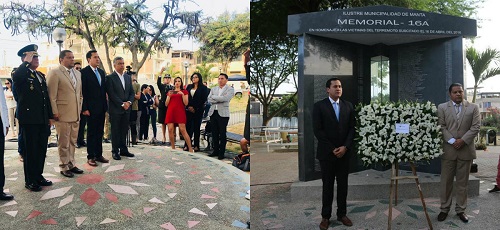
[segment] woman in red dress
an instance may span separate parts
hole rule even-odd
[[[188,92],[185,90],[183,90],[183,85],[182,80],[179,76],[174,79],[174,89],[169,91],[166,98],[165,104],[168,108],[166,114],[165,122],[168,127],[169,137],[171,144],[171,148],[175,150],[175,139],[174,134],[175,128],[174,124],[178,124],[180,131],[183,136],[185,141],[187,144],[189,152],[193,152],[193,149],[191,145],[191,141],[189,136],[186,130],[186,118],[185,107],[188,103]]]

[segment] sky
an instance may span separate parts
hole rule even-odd
[[[40,44],[43,42],[47,42],[47,36],[41,36],[37,38],[30,37],[26,34],[22,34],[17,36],[12,36],[10,32],[3,26],[3,17],[0,17],[0,44],[0,68],[6,66],[18,66],[20,60],[17,56],[17,51],[24,46],[32,43],[36,44]],[[180,8],[188,11],[203,10],[203,16],[216,17],[226,11],[240,13],[249,11],[249,0],[191,0],[185,1],[181,0]],[[195,51],[200,46],[193,39],[183,39],[178,42],[176,38],[171,40],[173,49],[178,50],[190,50]],[[145,1],[153,12],[161,11],[161,3],[165,1],[153,0]],[[26,4],[35,3],[39,4],[42,0],[15,0]],[[0,4],[12,2],[7,0],[0,0]],[[46,0],[46,2],[55,2],[52,0]],[[53,47],[57,50],[57,45]],[[161,14],[159,20],[161,20]]]

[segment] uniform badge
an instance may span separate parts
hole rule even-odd
[[[30,75],[31,78],[35,78],[34,74],[32,72]]]
[[[30,90],[34,90],[34,87],[32,83],[30,86]]]

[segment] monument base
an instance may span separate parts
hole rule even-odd
[[[389,199],[391,176],[391,170],[381,171],[380,172],[372,169],[349,174],[348,200],[366,200]],[[296,182],[291,185],[291,196],[292,200],[321,200],[322,194],[322,182],[321,179],[305,182]],[[427,198],[432,197],[439,198],[440,182],[440,175],[418,172],[419,180],[424,197]],[[398,199],[406,199],[419,198],[419,194],[414,180],[400,180],[398,184]],[[472,175],[469,177],[468,192],[468,197],[475,197],[479,195],[480,180]],[[400,176],[413,175],[411,171],[402,170],[398,171]],[[336,187],[335,192],[336,195]]]

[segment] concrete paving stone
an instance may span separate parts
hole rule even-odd
[[[93,167],[86,165],[86,148],[78,148],[75,156],[77,166],[85,171],[83,175],[75,174],[75,178],[66,178],[59,174],[58,159],[57,148],[49,148],[44,171],[46,177],[55,183],[51,186],[43,187],[42,192],[31,192],[24,188],[24,175],[22,162],[19,161],[16,142],[6,142],[5,161],[5,172],[8,178],[18,177],[18,180],[7,180],[4,189],[15,196],[14,201],[0,201],[0,219],[2,223],[1,229],[144,229],[227,229],[242,228],[250,218],[249,210],[241,207],[250,207],[250,201],[239,195],[246,192],[250,185],[250,175],[230,165],[228,160],[223,161],[208,157],[203,153],[187,153],[160,146],[151,146],[143,144],[128,148],[133,153],[142,153],[131,159],[125,158],[118,161],[111,159],[110,144],[104,144],[104,157],[110,159],[110,163]],[[196,208],[202,215],[189,212]],[[165,175],[175,175],[175,178],[166,178]]]
[[[294,199],[291,192],[293,183],[298,181],[298,152],[272,152],[268,153],[265,143],[252,142],[252,164],[251,191],[252,195],[250,208],[251,212],[251,229],[292,229],[300,230],[317,229],[321,219],[321,195],[321,191],[308,199]],[[475,161],[479,167],[479,172],[470,174],[479,179],[479,196],[469,197],[466,213],[469,217],[469,223],[462,223],[452,208],[447,219],[442,222],[437,222],[437,216],[440,211],[439,193],[426,195],[425,201],[433,229],[499,229],[498,224],[500,193],[488,193],[489,189],[493,188],[497,172],[497,165],[500,152],[500,146],[488,146],[488,151],[477,151],[477,157]],[[347,200],[348,204],[347,215],[353,222],[353,229],[387,229],[388,224],[389,180],[387,180],[387,192],[384,196],[382,193],[378,199],[360,200],[350,199],[349,194],[354,191],[349,191]],[[429,229],[422,204],[419,198],[407,198],[399,197],[397,206],[394,207],[392,229]],[[330,229],[349,229],[332,217]],[[371,193],[370,188],[356,193]],[[335,217],[336,204],[335,200],[333,217]],[[425,179],[433,179],[431,176]],[[349,183],[353,182],[350,177]]]

